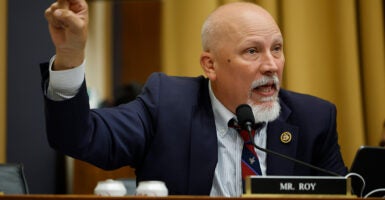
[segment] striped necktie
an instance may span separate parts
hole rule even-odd
[[[244,142],[242,153],[241,165],[242,169],[242,173],[243,191],[245,191],[245,178],[252,175],[262,175],[262,174],[257,154],[256,153],[255,149],[252,142],[250,140],[249,134],[247,130],[242,129],[237,123],[236,119],[231,119],[228,124],[230,128],[234,128],[241,136]],[[254,139],[255,134],[261,130],[265,124],[266,123],[257,123],[253,125],[253,128],[251,132],[251,138]]]

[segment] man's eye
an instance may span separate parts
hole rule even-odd
[[[278,45],[274,47],[273,50],[273,51],[278,52],[282,50],[282,49],[281,45]]]
[[[258,51],[254,48],[250,48],[252,49],[248,49],[247,52],[250,54],[256,54],[257,52]]]

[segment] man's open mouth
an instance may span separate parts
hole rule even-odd
[[[255,87],[253,89],[253,93],[255,93],[261,96],[269,96],[274,95],[277,90],[277,85],[273,82],[275,81],[270,81],[269,83]]]

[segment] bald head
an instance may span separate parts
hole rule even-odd
[[[244,2],[237,2],[235,3],[230,3],[219,7],[210,14],[204,23],[202,27],[201,35],[203,51],[209,52],[214,51],[220,47],[220,44],[230,39],[231,35],[234,33],[244,34],[242,32],[243,29],[253,26],[259,27],[263,29],[267,27],[274,28],[279,30],[278,26],[272,16],[264,9],[256,4]]]

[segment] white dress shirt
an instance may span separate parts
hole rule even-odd
[[[228,121],[236,116],[226,108],[224,106],[215,96],[211,88],[211,83],[209,83],[209,91],[215,120],[218,142],[218,161],[215,172],[212,189],[210,195],[211,196],[242,196],[242,181],[241,162],[243,143],[242,137],[237,133],[235,129],[228,128]],[[266,126],[264,126],[254,138],[256,145],[265,148],[266,146]],[[259,159],[262,175],[266,175],[266,153],[259,150],[255,150]]]
[[[217,139],[218,137],[218,162],[216,166],[212,188],[209,196],[217,196],[238,197],[242,195],[241,157],[243,145],[243,141],[240,135],[233,129],[229,129],[227,124],[230,119],[236,116],[222,105],[216,98],[211,88],[211,83],[208,84],[209,90],[215,120]],[[52,100],[59,101],[68,99],[74,97],[78,91],[85,77],[85,62],[79,66],[71,69],[59,71],[52,71],[51,68],[55,57],[53,57],[50,62],[49,69],[50,77],[48,86],[46,96]],[[258,134],[255,134],[254,140],[257,145],[264,148],[266,147],[266,125]],[[259,150],[255,150],[259,159],[262,175],[266,175],[266,154]]]
[[[76,95],[84,80],[85,76],[85,60],[81,65],[77,67],[66,70],[52,71],[52,65],[55,59],[54,55],[49,62],[49,81],[46,93],[47,97],[52,100],[59,101],[69,99]]]

